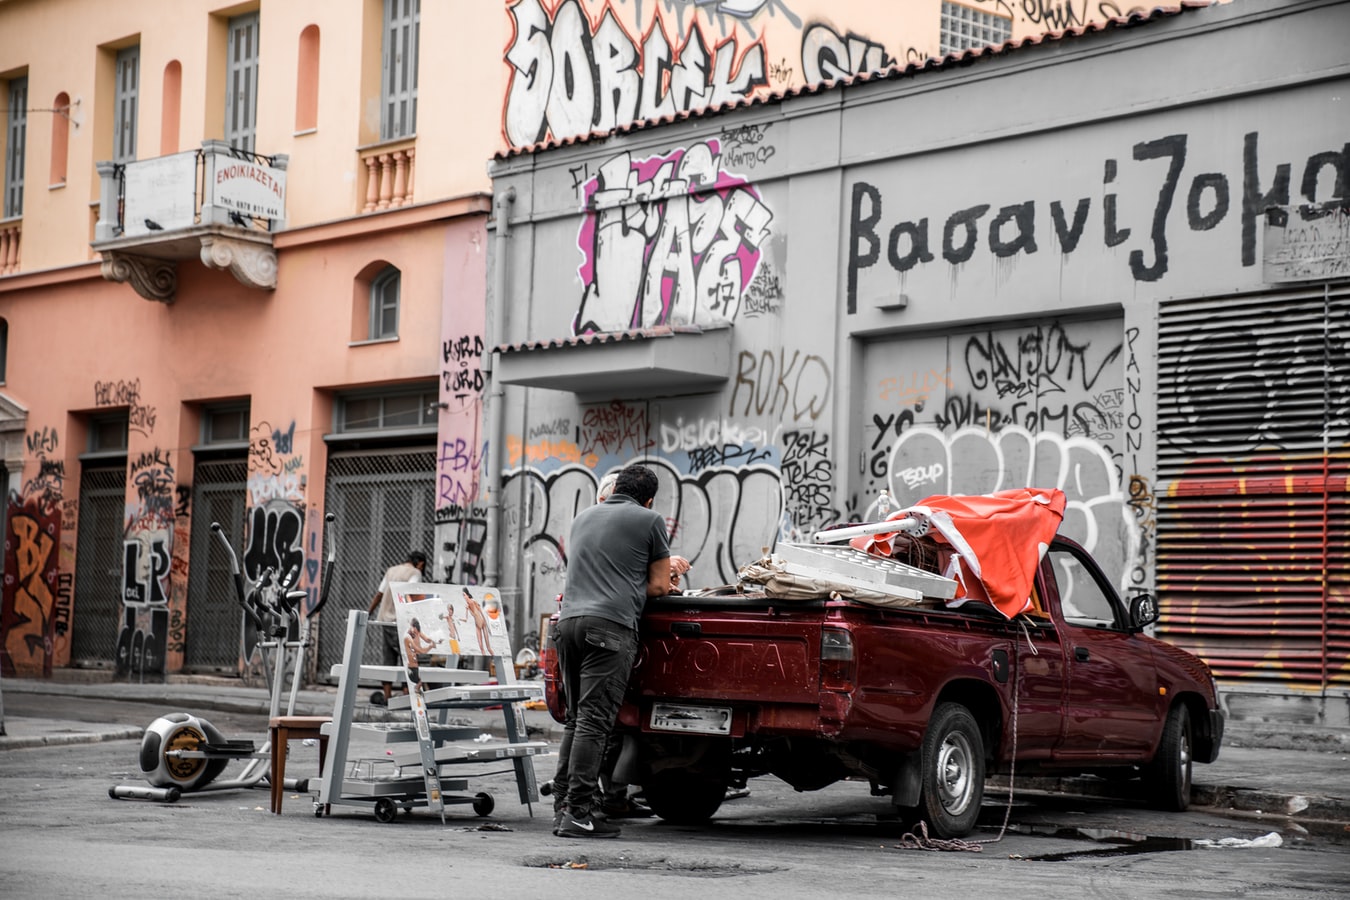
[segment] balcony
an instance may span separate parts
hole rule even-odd
[[[362,147],[358,150],[365,177],[364,203],[360,211],[364,214],[413,204],[415,167],[415,138],[404,138],[398,140]]]
[[[244,286],[265,290],[276,288],[277,263],[272,236],[285,225],[286,155],[268,157],[234,149],[221,141],[210,140],[198,150],[123,164],[97,163],[101,183],[99,211],[92,248],[101,255],[104,279],[128,283],[144,299],[172,304],[177,294],[177,263],[196,258],[209,268],[228,271]]]
[[[21,257],[22,217],[15,217],[7,219],[0,219],[0,276],[15,274],[19,271]]]

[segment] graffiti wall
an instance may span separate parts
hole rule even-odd
[[[248,463],[248,509],[245,545],[240,561],[247,587],[255,586],[268,572],[292,589],[300,590],[315,583],[311,579],[317,572],[319,555],[311,554],[312,567],[307,567],[306,544],[315,545],[322,538],[317,522],[307,523],[305,492],[308,480],[304,455],[296,443],[296,422],[292,419],[283,426],[275,426],[268,420],[259,420],[251,426]],[[256,647],[259,635],[253,622],[245,617],[243,656],[246,664],[245,675],[258,674],[262,659]],[[310,589],[310,606],[318,600],[315,591]]]
[[[515,0],[509,3],[510,36],[502,57],[507,73],[502,119],[503,136],[512,147],[603,132],[634,122],[735,102],[941,56],[939,3],[878,3],[868,0]],[[1101,0],[973,0],[977,11],[1005,23],[1012,38],[1078,26],[1146,9],[1147,5]]]
[[[933,494],[980,494],[1020,487],[1055,487],[1065,491],[1068,501],[1062,532],[1088,546],[1117,586],[1124,587],[1138,541],[1124,488],[1125,451],[1130,440],[1126,414],[1125,339],[1120,318],[1094,321],[1043,322],[943,336],[881,341],[867,346],[863,385],[864,409],[860,445],[865,456],[864,497],[871,502],[862,517],[875,518],[875,495],[884,487],[902,508]]]
[[[507,263],[530,271],[508,294],[517,326],[505,340],[555,342],[568,337],[690,323],[733,329],[732,361],[721,389],[699,395],[635,397],[618,378],[610,400],[586,403],[566,391],[533,389],[512,395],[506,438],[502,533],[503,569],[542,612],[564,583],[569,522],[593,500],[598,478],[629,461],[643,460],[658,470],[674,548],[694,561],[691,585],[719,585],[775,542],[806,540],[823,526],[875,517],[882,488],[903,506],[937,493],[980,493],[1022,486],[1058,487],[1070,500],[1064,530],[1093,551],[1122,590],[1152,590],[1156,573],[1156,308],[1162,298],[1262,288],[1261,232],[1270,206],[1312,216],[1344,204],[1350,177],[1350,131],[1307,110],[1333,108],[1338,89],[1322,85],[1287,90],[1277,102],[1214,101],[1200,118],[1188,110],[1092,118],[1072,127],[1025,133],[1006,117],[1035,79],[1012,78],[996,86],[924,92],[894,81],[864,102],[810,112],[805,98],[689,121],[667,132],[651,129],[506,160],[495,168],[496,186],[527,194],[530,220],[513,226],[528,256]],[[580,3],[512,5],[518,24],[511,50],[541,58],[530,90],[559,91],[546,77],[565,59],[572,75],[593,73],[592,94],[534,96],[516,80],[506,119],[520,142],[585,133],[622,117],[611,102],[690,104],[692,95],[658,91],[623,62],[706,28],[690,6],[654,3],[642,8],[662,24],[625,50],[619,20],[637,9],[614,3],[589,17]],[[796,53],[816,22],[798,10],[763,3],[726,32],[725,52],[737,52],[748,76],[769,59],[787,11],[799,18]],[[1063,26],[1107,6],[990,3],[979,5]],[[1007,138],[993,141],[976,122],[1008,122]],[[667,88],[689,77],[672,52]],[[903,49],[881,46],[874,55],[903,56]],[[867,41],[845,42],[868,58]]]
[[[63,575],[61,563],[65,544],[63,529],[65,466],[60,452],[60,438],[55,427],[41,427],[24,435],[25,468],[20,492],[9,492],[6,504],[4,579],[0,591],[0,669],[5,675],[48,676],[60,650],[68,651],[71,618],[71,580],[68,569]]]

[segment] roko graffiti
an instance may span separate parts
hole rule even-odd
[[[583,189],[585,215],[577,238],[583,261],[578,271],[585,291],[573,325],[573,333],[617,331],[663,324],[717,325],[735,321],[743,295],[755,277],[773,216],[752,186],[721,168],[720,143],[715,138],[669,154],[634,161],[626,151],[607,160]]]

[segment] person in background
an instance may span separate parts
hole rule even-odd
[[[671,594],[671,575],[687,572],[689,561],[671,556],[664,518],[651,509],[659,484],[654,471],[638,463],[620,470],[611,497],[579,513],[572,523],[565,586],[555,642],[568,711],[554,780],[555,834],[567,838],[606,838],[619,836],[621,829],[601,813],[598,781],[606,748],[638,648],[637,625],[647,598]]]
[[[383,666],[401,666],[400,641],[396,627],[395,603],[391,586],[395,583],[422,581],[427,559],[422,551],[410,550],[405,562],[389,567],[385,572],[381,582],[368,607],[368,613],[375,616],[375,622],[384,623],[380,629],[383,634]],[[382,691],[372,694],[371,702],[377,705],[387,705],[392,692],[392,682],[382,682]]]

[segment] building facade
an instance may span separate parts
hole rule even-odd
[[[1,661],[6,675],[45,675],[67,666],[113,669],[139,677],[171,672],[244,672],[253,642],[232,593],[226,558],[208,526],[220,522],[251,581],[270,567],[297,580],[315,602],[325,511],[337,515],[342,560],[333,601],[340,611],[321,624],[320,669],[340,656],[346,609],[366,606],[384,569],[415,548],[433,552],[439,449],[477,433],[463,409],[468,370],[482,340],[489,189],[484,160],[501,145],[496,110],[461,90],[481,70],[500,65],[496,40],[441,54],[436,44],[457,29],[496,34],[503,28],[498,8],[393,0],[221,4],[204,0],[107,4],[63,0],[0,2],[0,84],[7,99],[5,219],[0,220],[0,319],[4,326],[5,546]]]
[[[1309,1],[1176,8],[788,91],[780,98],[726,105],[590,137],[554,138],[499,154],[492,169],[498,214],[491,254],[488,326],[502,411],[487,418],[489,439],[503,441],[501,575],[540,605],[562,586],[568,522],[607,470],[640,459],[657,469],[674,550],[693,561],[692,586],[720,586],[777,542],[806,540],[824,526],[876,517],[882,490],[901,507],[933,494],[976,493],[1024,486],[1061,487],[1070,500],[1063,530],[1093,551],[1124,594],[1155,592],[1163,613],[1158,633],[1211,662],[1233,714],[1287,715],[1292,722],[1350,723],[1350,173],[1350,72],[1339,35],[1350,33],[1350,3]]]

